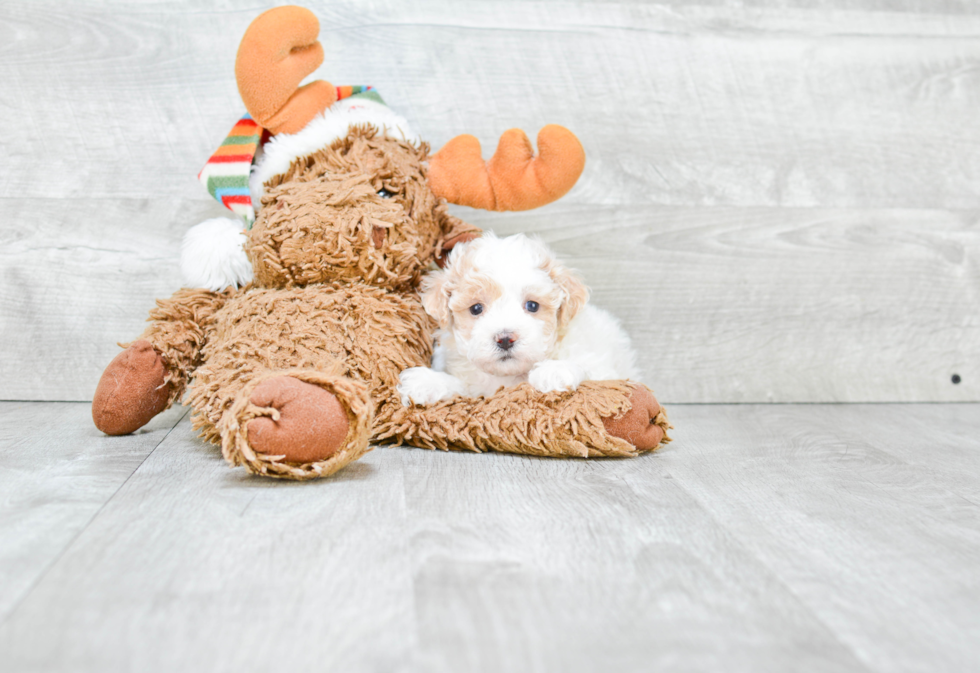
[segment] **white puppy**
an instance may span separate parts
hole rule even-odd
[[[422,305],[439,324],[432,368],[416,367],[402,371],[398,388],[403,404],[427,405],[457,395],[471,396],[490,395],[501,387],[527,382],[541,392],[573,390],[584,380],[638,378],[629,338],[613,315],[587,304],[589,291],[576,276],[558,262],[551,251],[540,241],[520,234],[502,239],[489,233],[476,240],[454,247],[444,270],[431,273],[423,280]]]

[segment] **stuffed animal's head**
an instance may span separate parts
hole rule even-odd
[[[276,287],[337,281],[360,282],[397,289],[417,285],[423,272],[446,245],[448,237],[459,237],[466,230],[447,212],[445,203],[430,190],[426,174],[427,145],[403,139],[372,125],[352,126],[344,136],[292,162],[287,171],[272,176],[262,184],[261,208],[246,245],[258,285]]]
[[[185,240],[183,265],[190,284],[218,289],[252,280],[264,287],[285,287],[337,281],[360,282],[398,289],[415,287],[432,261],[442,262],[454,244],[477,237],[480,231],[447,213],[447,202],[492,210],[521,210],[538,207],[559,198],[575,184],[584,166],[584,150],[569,130],[549,124],[538,133],[538,157],[524,132],[513,128],[502,136],[494,157],[484,162],[478,140],[470,135],[457,136],[430,158],[427,145],[416,136],[405,119],[388,108],[373,91],[350,94],[321,80],[298,86],[323,60],[323,49],[317,40],[320,25],[311,11],[286,5],[268,11],[253,21],[242,40],[235,65],[239,89],[253,122],[273,134],[252,170],[248,190],[257,216],[243,248],[239,232],[218,231],[238,257],[218,255],[213,233],[190,236]],[[231,155],[236,153],[234,142],[226,141]]]

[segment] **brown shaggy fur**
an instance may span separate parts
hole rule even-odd
[[[606,432],[601,419],[621,416],[630,410],[630,396],[637,383],[622,381],[586,381],[574,392],[540,393],[527,384],[502,389],[490,397],[468,398],[457,397],[428,407],[404,407],[397,400],[385,407],[385,413],[377,421],[376,440],[442,450],[497,451],[542,456],[585,457],[633,457],[639,453],[633,445]],[[665,433],[670,426],[665,412],[662,408],[652,422],[664,430],[664,443],[671,441]]]
[[[486,398],[458,398],[429,407],[404,408],[395,389],[403,369],[430,364],[433,323],[422,306],[417,292],[423,273],[445,250],[448,241],[476,233],[477,229],[447,214],[445,203],[428,188],[425,165],[428,150],[380,134],[374,127],[353,128],[345,139],[293,163],[288,171],[266,182],[262,208],[245,248],[256,272],[253,285],[221,293],[183,289],[150,313],[151,326],[142,334],[162,357],[172,386],[171,402],[181,396],[190,378],[194,380],[189,397],[195,426],[208,441],[221,444],[224,455],[231,463],[268,476],[299,479],[328,475],[369,451],[369,440],[447,450],[504,451],[546,456],[632,456],[636,447],[607,433],[602,420],[629,413],[634,382],[585,382],[576,392],[541,394],[524,384]],[[298,465],[254,451],[248,441],[247,422],[261,415],[276,418],[277,410],[251,404],[249,395],[261,382],[283,374],[319,386],[336,396],[347,413],[351,428],[340,450],[325,461]],[[667,429],[666,415],[661,413],[648,421]]]
[[[303,159],[295,161],[288,172],[268,180],[262,210],[246,248],[253,263],[257,283],[267,287],[284,287],[334,281],[357,282],[399,290],[415,288],[432,258],[437,242],[448,233],[445,225],[450,224],[446,208],[427,186],[422,163],[427,157],[427,146],[417,148],[410,144],[378,135],[372,128],[356,128],[346,138]],[[378,229],[385,233],[381,247],[376,247],[374,237]],[[392,196],[378,196],[381,189]]]

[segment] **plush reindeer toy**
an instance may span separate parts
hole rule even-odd
[[[236,64],[239,89],[251,117],[250,132],[273,134],[252,171],[245,197],[236,200],[232,177],[216,169],[211,175],[211,189],[251,218],[251,203],[259,204],[253,226],[244,233],[229,220],[203,222],[189,232],[181,264],[198,289],[181,289],[151,312],[147,330],[107,366],[92,402],[95,425],[110,436],[133,432],[182,396],[188,386],[195,427],[232,463],[267,476],[302,479],[328,475],[364,454],[372,441],[441,449],[492,450],[550,456],[632,456],[666,441],[667,418],[647,387],[628,381],[585,382],[575,392],[539,393],[526,384],[477,399],[456,398],[428,407],[404,407],[396,390],[400,371],[431,362],[433,324],[420,303],[418,288],[425,270],[458,243],[479,235],[479,230],[447,213],[446,201],[497,211],[535,208],[557,199],[572,187],[584,167],[584,153],[576,137],[561,127],[547,126],[539,133],[537,158],[525,134],[513,129],[504,135],[493,158],[484,163],[475,137],[458,136],[432,157],[404,119],[385,106],[373,91],[332,86],[323,80],[297,87],[323,60],[318,21],[310,11],[296,7],[279,7],[257,17],[243,37]],[[243,142],[228,140],[214,160],[220,169]]]

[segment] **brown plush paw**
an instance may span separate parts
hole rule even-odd
[[[256,417],[247,423],[248,442],[254,451],[267,455],[284,456],[286,461],[296,463],[309,463],[326,460],[342,447],[349,431],[349,421],[345,410],[336,397],[325,389],[288,376],[280,376],[261,382],[249,397],[251,404],[262,407],[273,407],[279,411],[278,421],[268,416]]]
[[[139,429],[167,407],[172,390],[171,383],[165,383],[166,369],[162,358],[148,341],[140,340],[132,344],[113,359],[103,373],[96,390],[92,404],[93,419],[97,428],[108,435],[124,435]]]
[[[633,445],[640,451],[652,450],[664,439],[664,429],[655,423],[660,410],[660,406],[653,394],[648,388],[642,386],[635,389],[631,397],[631,410],[619,418],[603,418],[603,423],[608,433],[614,436],[625,440]]]

